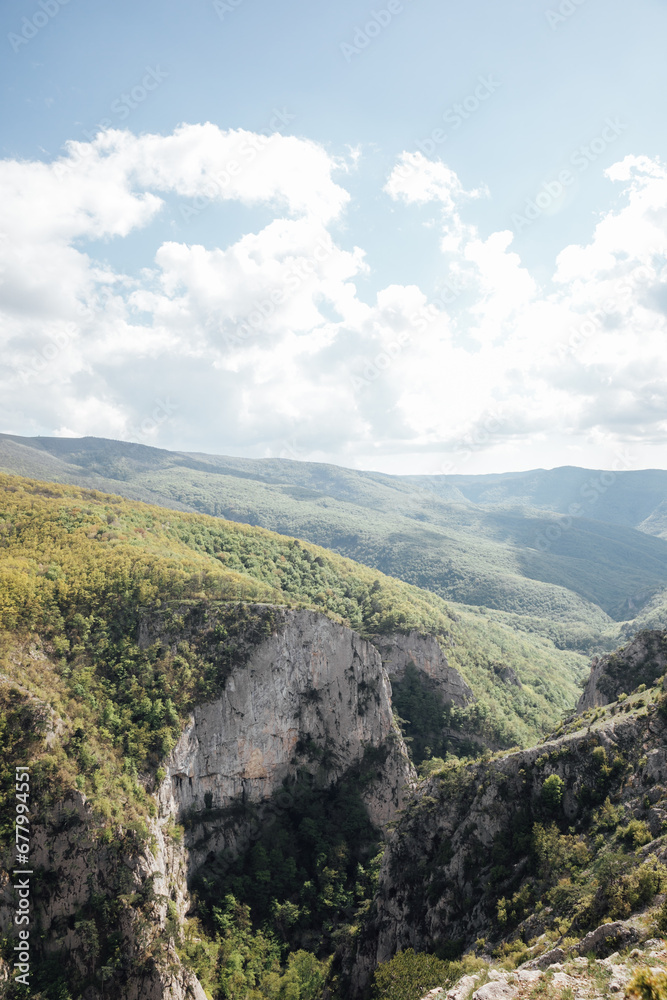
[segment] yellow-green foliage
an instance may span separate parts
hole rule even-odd
[[[640,969],[635,973],[626,990],[626,996],[638,1000],[667,1000],[667,972],[655,972],[649,969]]]
[[[265,636],[272,626],[271,613],[249,610],[252,602],[314,608],[368,636],[415,629],[441,637],[447,644],[449,657],[474,687],[477,701],[456,720],[461,729],[489,736],[506,745],[530,742],[553,723],[574,685],[575,663],[540,639],[539,649],[497,623],[491,625],[478,616],[454,614],[440,598],[315,546],[257,528],[203,515],[178,513],[83,488],[50,484],[0,474],[0,667],[6,676],[53,708],[66,725],[59,747],[49,752],[52,768],[91,797],[101,818],[140,824],[152,806],[136,775],[156,769],[177,738],[183,721],[194,701],[210,697],[225,679],[225,663],[216,663],[184,638],[175,653],[162,643],[140,649],[137,640],[140,622],[158,609],[177,624],[181,607],[199,601],[218,609],[217,645],[232,650]],[[508,687],[496,679],[495,664],[512,663],[527,682],[521,688]],[[560,674],[560,689],[546,676]],[[40,754],[32,747],[33,764]]]
[[[667,886],[667,868],[652,856],[640,863],[634,854],[626,852],[628,847],[634,848],[634,842],[627,837],[618,836],[619,844],[596,835],[599,827],[594,820],[586,836],[561,833],[553,822],[548,826],[534,824],[532,849],[536,873],[541,883],[533,885],[530,898],[521,907],[515,906],[513,916],[522,918],[533,898],[540,898],[551,904],[556,912],[574,919],[579,927],[591,927],[607,918],[616,919],[628,917],[633,911],[649,902]],[[507,900],[502,901],[505,923],[510,915]]]
[[[0,627],[6,629],[59,629],[65,616],[94,611],[109,601],[129,601],[142,606],[160,600],[199,595],[228,600],[300,602],[330,613],[369,633],[417,628],[434,633],[446,631],[451,621],[444,603],[421,591],[322,549],[265,530],[201,515],[176,513],[89,490],[32,481],[0,474]]]

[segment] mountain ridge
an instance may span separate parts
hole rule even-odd
[[[179,510],[205,513],[307,539],[460,604],[484,609],[498,620],[529,633],[536,632],[567,648],[596,652],[611,648],[633,629],[667,624],[667,473],[660,470],[609,472],[569,468],[474,476],[399,477],[289,459],[246,459],[173,451],[97,438],[26,438],[0,434],[0,467],[10,472],[87,486]],[[651,482],[650,499],[638,502],[636,493],[644,494],[647,476]],[[553,510],[532,505],[544,502],[548,492]],[[594,495],[595,501],[580,494],[583,489]]]

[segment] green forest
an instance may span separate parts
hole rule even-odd
[[[201,454],[193,455],[103,439],[14,438],[0,435],[0,470],[93,487],[178,510],[205,513],[307,540],[434,593],[451,602],[477,608],[514,631],[546,638],[560,648],[588,653],[614,648],[631,630],[667,624],[667,541],[661,536],[664,499],[667,489],[665,473],[595,473],[577,468],[500,476],[392,476],[319,464],[278,459],[251,460]]]

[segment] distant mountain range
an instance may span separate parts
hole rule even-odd
[[[517,630],[541,634],[559,646],[588,652],[613,645],[641,628],[667,626],[667,470],[609,471],[569,468],[489,475],[395,476],[283,459],[255,460],[172,451],[98,438],[29,438],[0,434],[0,469],[26,476],[84,486],[180,510],[207,513],[312,541],[513,626]]]

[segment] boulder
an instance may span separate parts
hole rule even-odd
[[[468,1000],[474,988],[480,977],[477,975],[465,975],[446,993],[447,1000]]]
[[[606,956],[638,940],[639,936],[634,927],[622,921],[618,921],[608,924],[603,924],[586,935],[579,943],[577,949],[580,955],[585,955],[592,953],[598,956]]]
[[[506,980],[502,979],[490,982],[479,988],[472,996],[472,1000],[514,1000],[518,995],[517,987],[511,986]]]
[[[545,969],[555,964],[563,962],[566,957],[565,951],[558,947],[548,951],[541,955],[522,964],[519,968],[528,970],[535,969]]]

